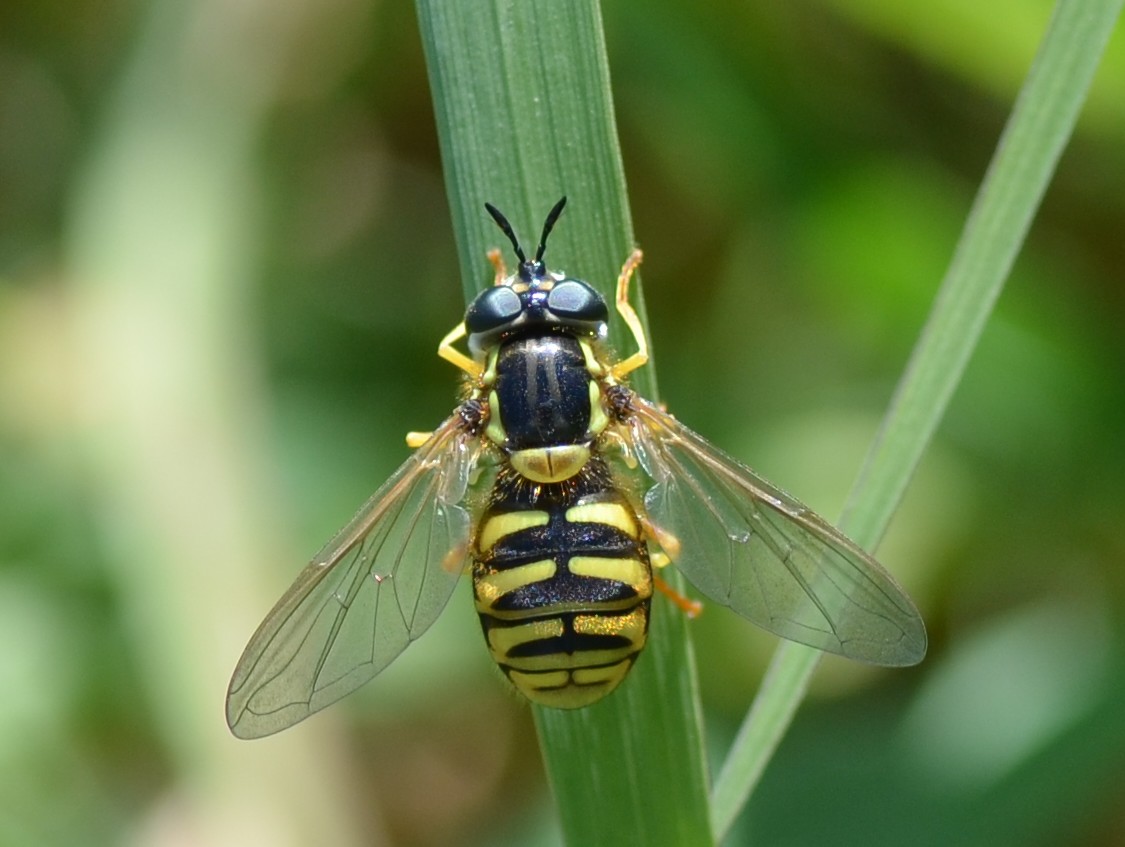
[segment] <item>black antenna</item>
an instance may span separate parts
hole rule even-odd
[[[511,225],[503,213],[490,203],[486,202],[484,207],[509,239],[513,246],[516,255],[522,265],[528,265],[527,258]],[[545,251],[546,241],[555,224],[560,216],[568,200],[564,195],[554,206],[547,215],[543,228],[540,240],[532,264],[539,265]]]
[[[554,225],[561,214],[567,202],[567,197],[563,196],[550,211],[545,221],[542,233],[535,257],[536,262],[541,261],[545,248],[547,239]]]
[[[514,247],[514,251],[521,264],[526,263],[526,258],[518,239],[506,217],[494,206],[487,202],[484,204],[486,209],[501,229],[509,239]],[[539,251],[542,252],[542,246]]]

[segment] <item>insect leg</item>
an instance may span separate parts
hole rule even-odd
[[[407,446],[413,449],[417,449],[426,443],[433,435],[432,431],[425,432],[411,431],[406,434],[405,439]]]
[[[659,562],[654,561],[654,566],[663,567],[677,559],[681,550],[681,543],[676,536],[653,523],[647,515],[638,510],[637,516],[645,536],[659,547],[663,560]]]
[[[458,350],[453,346],[455,342],[465,337],[468,332],[463,322],[445,336],[439,344],[438,351],[439,356],[464,371],[475,379],[479,378],[483,372],[483,366]]]
[[[635,508],[635,513],[645,537],[659,548],[650,552],[650,562],[655,570],[668,566],[678,557],[681,549],[680,541],[676,536],[654,524],[643,510]],[[669,584],[654,572],[652,576],[654,587],[662,593],[689,618],[695,618],[702,610],[703,606],[700,601],[690,599]]]
[[[442,568],[444,572],[452,574],[460,574],[466,571],[469,565],[469,542],[465,541],[449,550],[442,559]]]
[[[446,334],[439,344],[438,351],[439,356],[467,373],[474,379],[479,378],[483,371],[483,366],[458,350],[453,345],[467,334],[466,328],[463,322]],[[432,432],[423,432],[411,431],[406,434],[406,443],[410,448],[417,449],[426,443],[432,436]]]
[[[670,585],[657,575],[653,574],[653,586],[662,593],[690,619],[695,618],[703,610],[703,604],[699,601],[688,598]]]
[[[502,252],[497,248],[492,248],[487,253],[487,257],[489,261],[493,266],[495,271],[494,284],[496,286],[502,285],[508,274],[503,258]]]
[[[644,257],[640,249],[634,249],[623,266],[618,278],[616,290],[616,309],[631,331],[638,347],[637,351],[611,368],[612,377],[619,379],[648,362],[648,346],[640,320],[628,299],[629,282]]]

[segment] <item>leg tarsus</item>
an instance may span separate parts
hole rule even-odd
[[[617,283],[615,300],[617,311],[632,333],[638,348],[637,351],[611,368],[611,375],[616,379],[620,379],[648,362],[648,347],[643,328],[636,312],[629,302],[628,293],[630,280],[643,259],[643,252],[639,249],[634,249],[621,269]]]
[[[690,599],[671,586],[661,578],[653,574],[653,586],[662,593],[690,619],[697,617],[704,607],[700,601]]]
[[[676,536],[653,523],[646,513],[638,511],[637,516],[645,537],[660,548],[650,553],[650,560],[654,569],[660,569],[672,563],[678,558],[681,551],[681,542]],[[657,574],[653,573],[653,586],[667,597],[689,618],[694,618],[700,613],[703,607],[701,602],[688,598],[670,585]]]
[[[647,515],[638,511],[638,518],[645,536],[659,547],[666,560],[659,563],[656,567],[663,567],[677,559],[681,551],[681,542],[675,535],[653,523]]]
[[[455,342],[465,337],[467,333],[464,323],[462,322],[445,336],[439,344],[438,355],[465,372],[475,379],[480,377],[483,372],[483,366],[458,350],[453,346]]]
[[[487,253],[487,258],[494,268],[495,273],[494,280],[494,285],[498,286],[503,284],[508,275],[501,250],[497,248],[492,248]]]
[[[446,573],[453,575],[460,575],[464,573],[469,566],[468,553],[468,543],[464,542],[450,549],[445,555],[442,560],[442,570]]]
[[[412,449],[416,449],[424,445],[433,435],[432,431],[425,432],[411,431],[407,433],[405,438],[407,446]]]

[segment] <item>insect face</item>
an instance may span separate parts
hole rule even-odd
[[[497,285],[480,293],[469,306],[464,321],[470,350],[478,355],[514,334],[552,331],[590,338],[605,338],[609,313],[604,298],[585,281],[548,271],[542,260],[547,237],[567,201],[564,196],[548,215],[537,252],[533,259],[527,259],[508,221],[499,210],[487,203],[487,209],[511,241],[520,263],[516,272],[509,276],[498,276]]]

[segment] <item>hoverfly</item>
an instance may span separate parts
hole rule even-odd
[[[926,650],[925,625],[910,598],[872,557],[813,512],[628,388],[625,378],[648,360],[646,338],[627,293],[642,253],[635,249],[619,273],[615,305],[638,349],[617,361],[606,348],[608,306],[598,291],[580,279],[547,270],[543,260],[546,241],[565,204],[565,197],[548,213],[534,258],[528,259],[505,216],[488,203],[487,210],[511,242],[520,265],[510,276],[494,250],[495,284],[475,297],[462,322],[440,342],[438,353],[465,373],[466,397],[433,432],[407,436],[415,452],[312,560],[254,633],[233,674],[227,697],[227,723],[238,738],[261,737],[287,728],[353,691],[383,670],[439,617],[468,562],[486,645],[504,674],[529,700],[552,707],[577,708],[599,700],[619,685],[646,642],[652,590],[663,586],[653,569],[673,561],[701,594],[782,637],[874,665],[903,666],[920,662]],[[470,356],[454,346],[466,338]]]

